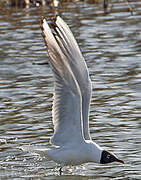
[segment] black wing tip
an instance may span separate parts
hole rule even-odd
[[[46,17],[42,16],[41,15],[40,24],[43,24],[43,22],[45,18]]]
[[[56,27],[57,25],[56,26],[57,19],[61,16],[57,15],[56,16],[52,18],[52,21],[51,26]],[[47,19],[43,16],[41,16],[40,22],[41,26],[41,28],[44,22],[44,20],[45,20]]]
[[[59,16],[60,15],[55,15],[54,20],[55,24],[57,20],[57,19]]]
[[[54,35],[55,39],[56,39],[56,34],[58,34],[56,30],[57,26],[56,22],[57,22],[58,17],[59,17],[61,16],[57,15],[56,16],[52,18],[52,22],[50,23],[49,24],[50,28],[55,31],[51,33]],[[46,22],[46,19],[43,15],[42,17],[41,15],[40,26],[42,33],[41,32],[43,39],[43,40],[46,46],[47,49],[48,47],[47,43],[45,39],[46,38],[44,30],[45,31],[43,24]]]
[[[41,16],[40,23],[40,27],[43,33],[43,28],[44,30],[43,25],[45,18],[44,16]]]

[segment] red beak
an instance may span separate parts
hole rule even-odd
[[[124,164],[124,161],[119,159],[117,159],[117,162],[119,162],[123,164]]]

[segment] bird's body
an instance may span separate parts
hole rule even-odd
[[[60,148],[61,147],[55,147],[45,150],[44,151],[44,155],[48,158],[54,161],[62,166],[62,167],[68,165],[78,165],[89,162],[100,162],[100,160],[102,149],[96,144],[92,141],[91,140],[87,140],[83,142],[78,144],[79,143],[73,144],[69,144]],[[42,150],[41,153],[43,152]]]
[[[104,150],[99,146],[91,140],[89,129],[89,110],[91,95],[91,80],[90,80],[87,66],[74,37],[66,23],[57,15],[56,20],[52,26],[54,31],[54,34],[51,30],[45,19],[42,19],[41,25],[42,33],[43,38],[49,55],[50,56],[49,63],[54,75],[55,83],[55,89],[52,114],[53,118],[54,130],[54,134],[51,139],[51,142],[53,146],[52,148],[44,150],[35,150],[31,147],[25,147],[21,149],[32,152],[35,152],[41,155],[45,156],[58,163],[63,167],[65,165],[78,165],[89,162],[102,163],[102,164],[111,162],[116,161],[123,163],[123,161],[118,159],[115,155],[109,152]]]

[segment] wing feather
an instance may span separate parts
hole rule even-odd
[[[67,143],[74,143],[83,141],[82,126],[81,122],[82,116],[82,102],[81,91],[69,64],[67,58],[62,51],[57,42],[57,39],[52,32],[45,19],[43,19],[41,25],[42,33],[45,44],[47,48],[48,53],[50,57],[49,61],[54,74],[55,80],[55,91],[53,105],[53,116],[54,130],[54,134],[52,138],[51,137],[51,141],[54,145],[61,146],[62,146]]]
[[[56,22],[56,28],[54,28],[57,34],[57,37],[59,45],[63,53],[66,57],[74,74],[80,88],[80,89],[82,96],[82,108],[83,124],[83,128],[84,138],[87,139],[92,139],[90,138],[89,127],[89,111],[91,95],[91,80],[90,80],[87,66],[83,57],[76,41],[71,31],[65,22],[58,16]]]

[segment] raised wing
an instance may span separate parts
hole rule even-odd
[[[53,114],[54,134],[52,138],[51,137],[51,141],[54,145],[61,146],[62,146],[67,143],[75,143],[83,141],[82,126],[81,124],[82,120],[82,99],[80,89],[78,84],[72,71],[69,63],[67,58],[62,51],[59,46],[57,40],[55,36],[51,31],[45,19],[43,19],[42,22],[41,26],[43,38],[49,55],[50,56],[50,60],[49,61],[54,74],[55,80],[55,92],[53,104]]]
[[[67,59],[70,66],[72,70],[79,85],[82,96],[82,107],[83,125],[83,130],[84,138],[86,139],[90,139],[89,126],[89,110],[91,94],[91,81],[89,77],[87,66],[83,57],[76,41],[71,31],[65,22],[58,16],[56,22],[56,27],[54,27],[55,31],[56,31],[58,43],[63,53]]]

